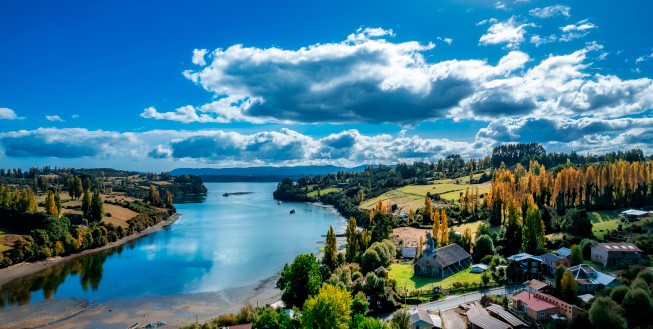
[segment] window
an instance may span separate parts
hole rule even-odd
[[[540,317],[543,318],[545,317],[545,312],[540,312]]]

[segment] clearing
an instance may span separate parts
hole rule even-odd
[[[588,215],[591,220],[593,225],[592,230],[593,233],[597,238],[602,239],[608,230],[613,231],[618,229],[619,224],[621,224],[623,228],[629,227],[631,224],[628,222],[622,222],[619,216],[621,210],[607,210],[603,211],[588,212]]]
[[[360,207],[368,209],[374,207],[379,198],[385,201],[389,199],[391,203],[396,204],[399,211],[407,211],[410,209],[419,209],[424,203],[424,199],[427,193],[435,194],[439,194],[442,199],[458,202],[461,193],[465,193],[466,189],[470,187],[470,194],[477,186],[480,194],[488,193],[492,184],[488,182],[481,184],[468,184],[469,177],[462,177],[458,179],[446,179],[433,181],[426,185],[411,185],[392,190],[385,193],[376,198],[369,199],[361,203]]]
[[[328,188],[321,190],[321,195],[328,194],[326,193],[336,192],[342,190],[342,188],[328,187],[330,188]],[[306,195],[310,197],[317,196],[318,191],[317,189],[308,193]]]
[[[440,286],[443,288],[449,288],[454,282],[482,284],[481,273],[471,273],[471,267],[446,278],[437,278],[422,276],[418,276],[414,275],[414,270],[412,265],[404,264],[392,264],[388,267],[389,273],[389,277],[395,279],[399,287],[403,289],[404,280],[406,280],[406,287],[409,292],[416,289],[430,288],[432,286]]]

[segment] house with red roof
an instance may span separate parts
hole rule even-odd
[[[577,314],[585,311],[574,305],[572,305],[550,295],[537,292],[530,293],[525,291],[513,297],[513,309],[518,312],[526,313],[527,315],[535,320],[547,320],[552,313],[562,314],[563,315],[570,319]]]

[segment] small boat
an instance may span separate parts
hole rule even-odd
[[[293,208],[290,212],[290,214],[294,214],[295,212],[295,211]]]
[[[277,204],[280,205],[283,203],[280,201],[279,200]]]

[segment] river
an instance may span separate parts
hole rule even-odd
[[[115,248],[75,258],[10,282],[0,287],[0,302],[5,308],[53,298],[75,297],[100,302],[115,298],[132,298],[215,291],[251,285],[274,275],[301,253],[318,252],[329,226],[333,226],[335,231],[343,231],[346,224],[343,218],[332,209],[309,204],[286,202],[280,205],[271,197],[277,183],[205,183],[209,193],[204,196],[189,196],[174,201],[181,218],[162,230]],[[255,192],[250,194],[222,196],[233,192]]]

